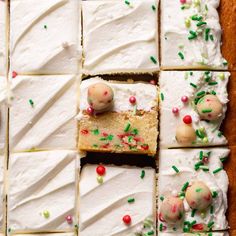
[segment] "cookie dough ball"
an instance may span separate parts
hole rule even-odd
[[[207,209],[212,202],[212,195],[210,190],[203,182],[199,181],[198,181],[194,183],[194,184],[187,188],[186,195],[186,200],[191,208],[194,209],[200,210],[201,211]]]
[[[112,106],[114,94],[112,88],[106,84],[104,83],[97,83],[92,85],[88,88],[88,92],[87,99],[89,104],[94,110],[98,112],[102,112],[109,109]]]
[[[194,128],[193,129],[192,125],[184,124],[182,124],[178,126],[176,130],[176,139],[178,143],[185,145],[189,145],[196,140],[196,134]]]
[[[162,219],[168,223],[173,224],[179,221],[183,218],[184,212],[184,207],[183,202],[180,198],[171,196],[167,197],[166,197],[162,203],[160,208],[160,212]]]
[[[209,95],[206,95],[199,100],[197,104],[197,110],[199,114],[201,119],[206,120],[213,121],[211,120],[216,120],[220,117],[222,116],[223,110],[223,106],[219,99],[214,95]]]

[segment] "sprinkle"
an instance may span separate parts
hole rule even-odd
[[[201,218],[205,219],[204,218],[206,217],[206,213],[205,212],[201,212]]]
[[[200,151],[199,155],[199,159],[202,160],[203,160],[203,151]]]
[[[211,41],[214,41],[214,36],[212,34],[208,37],[210,37]]]
[[[135,200],[134,198],[130,198],[126,201],[128,201],[128,203],[132,203],[136,201]]]
[[[208,41],[209,40],[209,36],[210,28],[206,28],[205,31],[205,40]]]
[[[199,169],[201,165],[203,165],[202,161],[197,162],[194,166],[195,168],[193,169],[198,170]]]
[[[198,22],[197,25],[197,27],[208,24],[205,22]]]
[[[197,223],[197,221],[195,220],[190,223],[190,227],[191,227]]]
[[[161,100],[164,101],[164,94],[162,93],[159,95],[161,96]]]
[[[205,95],[207,93],[205,91],[201,91],[197,93],[197,96],[200,97]]]
[[[215,174],[221,171],[222,170],[224,169],[221,167],[216,169],[213,171],[213,174]]]
[[[225,77],[224,73],[221,73],[218,75],[219,79],[224,80],[225,78]]]
[[[214,224],[213,220],[212,222],[208,223],[207,227],[208,225],[208,228],[212,228]]]
[[[216,191],[212,191],[212,198],[216,198],[218,196],[218,192]]]
[[[189,182],[186,182],[182,187],[182,189],[180,190],[185,191],[189,185]]]
[[[211,94],[216,95],[216,93],[213,89],[211,92]]]
[[[223,133],[219,131],[217,136],[220,137],[224,134]]]
[[[172,110],[173,115],[174,114],[178,114],[179,113],[179,109],[177,107],[173,107]]]
[[[129,121],[125,127],[124,132],[128,132],[130,128],[131,124],[130,125]]]
[[[204,171],[209,171],[209,167],[202,165],[198,167]]]
[[[130,5],[130,2],[127,0],[125,0],[125,4]]]
[[[156,6],[154,5],[152,5],[152,10],[155,11],[156,11]]]
[[[141,173],[140,177],[142,180],[145,176],[145,170],[142,170]]]
[[[154,231],[153,230],[148,232],[147,231],[147,235],[154,235]]]
[[[97,176],[97,181],[100,185],[101,184],[103,183],[103,177],[101,176]]]
[[[220,158],[220,160],[222,163],[226,161],[228,158],[226,157],[222,158]]]
[[[175,166],[172,166],[172,169],[177,173],[179,173],[179,169]]]
[[[202,113],[208,113],[212,112],[212,109],[204,109],[203,108]]]
[[[44,25],[44,29],[47,29],[47,25]]]
[[[138,129],[134,128],[131,132],[131,134],[137,135],[139,133]]]
[[[99,176],[103,176],[106,172],[106,168],[102,165],[98,165],[100,166],[97,166],[96,171]]]
[[[122,219],[124,223],[128,225],[129,224],[131,223],[131,219],[130,215],[125,215]]]
[[[164,196],[160,196],[160,200],[163,201],[164,200]]]
[[[100,131],[99,133],[99,129],[96,129],[92,131],[94,135],[99,135]]]
[[[184,60],[184,56],[182,52],[179,52],[178,54],[181,59]]]
[[[12,71],[12,78],[18,77],[16,76],[18,75],[17,72],[13,71]]]
[[[191,213],[191,217],[194,217],[197,210],[198,209],[193,209]]]
[[[209,82],[208,85],[217,85],[219,83],[215,81],[211,81],[213,82]]]
[[[191,25],[191,20],[190,19],[186,19],[185,21],[185,25],[188,29]]]
[[[195,88],[197,88],[197,85],[193,83],[190,83],[191,86]]]
[[[89,115],[93,115],[94,111],[95,110],[91,107],[88,107],[87,110],[86,110]]]
[[[210,210],[210,214],[213,214],[214,212],[214,207],[215,206],[211,205]]]
[[[159,230],[162,231],[163,229],[163,224],[161,223],[159,227]]]
[[[43,212],[43,216],[47,219],[50,217],[50,214],[48,210],[46,210]]]
[[[204,142],[202,143],[208,143],[209,141],[207,137],[204,137],[202,141]]]
[[[95,148],[98,148],[98,145],[97,144],[93,144],[94,149]]]
[[[151,56],[150,59],[154,64],[157,64],[157,59],[156,61],[155,57]]]
[[[29,99],[29,102],[32,107],[34,106],[34,103],[32,99]]]
[[[71,215],[67,215],[66,218],[65,218],[68,224],[72,224],[73,222],[73,217]]]
[[[223,65],[226,66],[228,65],[228,62],[225,60],[224,59]]]

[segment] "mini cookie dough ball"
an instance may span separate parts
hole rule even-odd
[[[162,203],[160,209],[160,214],[163,220],[167,222],[168,223],[173,224],[179,221],[183,218],[184,211],[184,207],[183,202],[180,198],[171,196],[167,197],[166,197]]]
[[[109,109],[111,106],[113,102],[114,93],[111,87],[104,83],[97,83],[92,85],[88,88],[88,92],[87,99],[89,104],[94,110],[98,112],[102,112]]]
[[[222,115],[223,111],[223,106],[219,99],[214,95],[209,95],[206,95],[199,100],[197,104],[197,110],[199,114],[201,119],[210,121],[212,120],[216,120]]]
[[[186,200],[191,208],[194,209],[200,210],[201,211],[207,209],[212,202],[212,197],[210,189],[204,183],[200,181],[198,181],[194,183],[194,184],[187,188],[186,193]]]
[[[196,139],[196,134],[194,128],[193,129],[192,125],[184,124],[182,124],[178,126],[176,130],[176,138],[177,142],[181,144],[186,145],[192,144]]]

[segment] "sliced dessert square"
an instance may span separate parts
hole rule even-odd
[[[87,165],[82,168],[79,187],[80,194],[79,205],[79,211],[80,215],[79,220],[79,235],[82,236],[92,235],[96,236],[105,235],[117,235],[121,236],[134,235],[156,235],[155,223],[156,221],[156,211],[155,170],[151,168],[141,168],[125,166],[93,165]]]
[[[153,155],[156,153],[157,143],[157,87],[149,83],[140,82],[134,83],[111,81],[105,81],[98,77],[94,77],[87,80],[82,81],[80,88],[80,112],[78,117],[79,121],[79,134],[78,149],[85,151],[119,152],[128,153],[133,153]]]
[[[76,149],[77,129],[77,122],[75,118],[77,113],[77,105],[78,83],[77,77],[73,75],[49,75],[47,76],[18,76],[11,80],[11,89],[12,93],[10,111],[10,120],[9,133],[10,137],[9,144],[12,151],[46,150],[59,149]]]
[[[83,50],[84,60],[83,73],[91,75],[122,73],[150,73],[158,71],[159,67],[157,36],[158,21],[157,17],[158,7],[158,0],[138,0],[116,1],[100,1],[82,1],[83,23],[83,42],[84,46]]]
[[[227,201],[227,192],[229,183],[227,174],[223,169],[223,163],[229,154],[229,149],[225,148],[209,148],[205,149],[163,149],[160,151],[159,162],[159,180],[158,184],[159,188],[159,202],[158,207],[159,227],[159,231],[168,232],[196,232],[225,230],[228,229],[228,223],[226,219]]]
[[[220,127],[224,118],[227,107],[228,98],[227,85],[230,73],[226,72],[196,71],[168,71],[164,72],[161,72],[159,84],[160,86],[161,99],[160,106],[160,145],[163,147],[180,147],[203,146],[207,146],[222,145],[227,143],[227,141],[220,130]]]

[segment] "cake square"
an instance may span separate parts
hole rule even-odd
[[[197,69],[204,68],[227,69],[227,61],[221,56],[221,32],[222,32],[217,11],[220,1],[210,1],[206,0],[198,1],[173,1],[163,0],[161,3],[161,67],[165,69],[184,69],[188,68],[191,69],[195,68]]]
[[[49,75],[47,76],[18,76],[14,79],[11,80],[11,89],[12,93],[10,111],[10,123],[9,132],[10,138],[9,142],[10,146],[10,150],[15,151],[43,150],[62,149],[76,149],[77,129],[77,122],[75,118],[77,113],[78,78],[74,75]]]
[[[157,117],[157,103],[158,105],[157,87],[149,83],[139,82],[134,83],[111,81],[107,81],[103,80],[99,77],[95,77],[82,81],[80,88],[80,112],[78,116],[79,122],[79,135],[78,148],[83,151],[92,151],[133,153],[155,155],[157,147],[157,128],[158,124]]]
[[[0,1],[0,75],[6,75],[7,65],[7,1]]]
[[[156,221],[156,211],[155,170],[151,168],[142,168],[123,166],[86,165],[82,169],[79,187],[80,194],[79,207],[80,216],[79,221],[79,235],[84,236],[91,235],[95,236],[108,235],[117,235],[121,236],[134,235],[156,235],[155,223]]]
[[[163,149],[160,151],[159,164],[159,178],[158,183],[159,189],[159,201],[158,205],[159,219],[159,231],[170,232],[194,232],[222,230],[228,229],[228,223],[225,215],[227,208],[227,192],[229,183],[227,174],[223,169],[223,164],[230,152],[228,148],[208,148],[206,149]],[[167,204],[169,201],[171,209],[171,213],[170,214]]]
[[[69,0],[65,1],[61,0],[42,0],[35,4],[35,0],[11,0],[11,19],[10,48],[11,71],[18,74],[70,74],[78,72],[78,68],[81,57],[81,29],[80,25],[81,9],[81,1]]]
[[[82,1],[83,23],[83,52],[84,58],[83,73],[90,75],[124,73],[150,73],[158,71],[159,67],[157,35],[158,21],[157,17],[158,7],[158,0],[131,0],[127,1]]]
[[[212,236],[210,235],[215,236],[229,236],[229,233],[226,231],[222,232],[213,232],[203,233],[205,232],[199,233],[197,235],[200,236]],[[195,236],[196,234],[192,233],[172,233],[162,232],[158,234],[161,236]]]
[[[53,151],[32,152],[24,153],[10,153],[9,175],[8,206],[8,230],[14,233],[47,232],[64,231],[73,230],[77,221],[76,216],[76,183],[78,167],[77,161],[78,157],[77,152],[66,150],[57,150]]]
[[[228,101],[227,84],[229,79],[230,73],[226,72],[194,71],[170,71],[166,72],[161,72],[159,84],[160,86],[161,99],[160,106],[160,145],[163,147],[180,147],[224,145],[228,142],[219,129],[225,116]]]
[[[7,123],[8,117],[7,119],[8,114],[7,99],[7,81],[6,77],[0,76],[0,153],[3,154],[6,146],[5,143],[6,143],[7,131]]]

